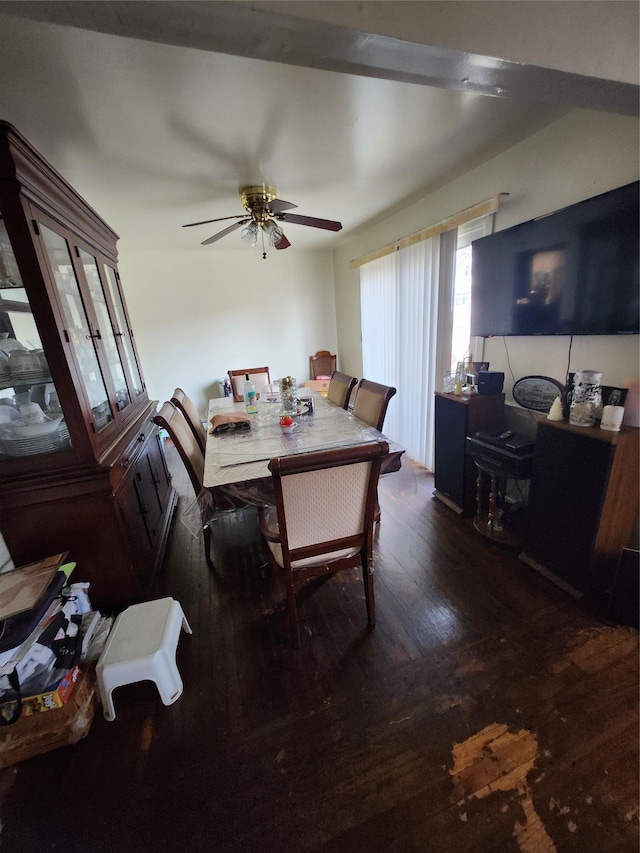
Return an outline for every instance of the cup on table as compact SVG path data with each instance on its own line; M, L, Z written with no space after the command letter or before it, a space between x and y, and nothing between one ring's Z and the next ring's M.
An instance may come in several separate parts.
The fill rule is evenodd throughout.
M266 385L263 390L264 392L264 397L267 402L277 402L279 394L279 386L276 382Z
M295 427L295 423L293 419L290 415L285 414L280 418L279 423L282 434L291 434Z

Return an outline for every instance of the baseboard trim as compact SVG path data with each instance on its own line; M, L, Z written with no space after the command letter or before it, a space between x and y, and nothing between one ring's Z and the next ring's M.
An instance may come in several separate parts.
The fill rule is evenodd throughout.
M437 490L433 490L433 496L442 502L459 515L461 515L466 511L446 496Z
M523 552L518 555L520 560L541 574L571 596L577 599L581 599L584 593L576 589L561 578Z

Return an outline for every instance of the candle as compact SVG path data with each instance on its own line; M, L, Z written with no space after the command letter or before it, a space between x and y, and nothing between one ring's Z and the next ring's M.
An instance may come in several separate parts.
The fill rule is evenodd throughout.
M559 421L563 420L562 404L560 396L557 396L553 402L549 411L547 418L554 421Z
M608 405L604 406L600 428L607 431L619 431L621 427L624 411L624 407Z

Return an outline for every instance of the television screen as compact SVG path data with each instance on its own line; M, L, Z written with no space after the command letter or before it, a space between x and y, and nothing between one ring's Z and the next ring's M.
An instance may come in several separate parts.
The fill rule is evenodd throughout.
M640 330L639 301L639 203L639 186L637 182L472 242L471 336L516 335L562 335L637 334Z

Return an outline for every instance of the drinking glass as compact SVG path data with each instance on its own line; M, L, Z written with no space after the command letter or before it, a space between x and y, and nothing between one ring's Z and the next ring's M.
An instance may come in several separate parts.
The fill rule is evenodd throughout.
M455 389L456 380L457 374L455 371L449 371L444 374L443 381L443 391L446 393L452 393Z

